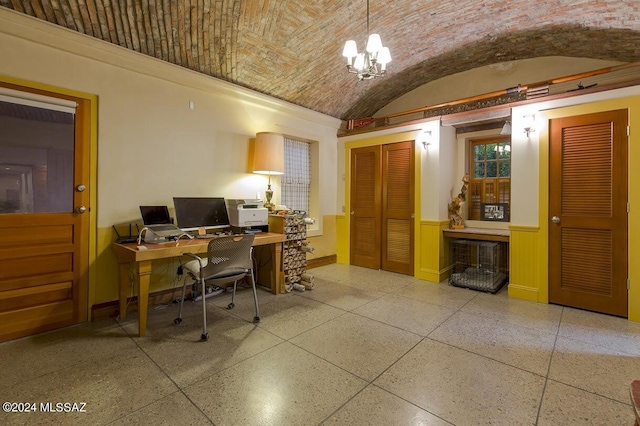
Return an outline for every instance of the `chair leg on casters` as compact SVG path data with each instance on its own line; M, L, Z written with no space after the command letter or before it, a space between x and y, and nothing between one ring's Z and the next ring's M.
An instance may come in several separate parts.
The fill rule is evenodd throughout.
M186 289L186 278L183 285L181 300L179 309L179 313L178 317L174 319L174 324L180 324L182 321L182 312Z
M255 315L253 321L253 323L259 323L260 321L258 302L257 295L255 279L254 277L253 270L250 270L250 275L252 283L252 288L254 297L255 309L256 310Z
M229 310L233 309L235 305L234 302L236 293L237 285L237 281L238 280L234 281L233 287L232 298L231 303L228 304L227 309Z
M209 338L209 336L207 332L206 317L206 307L205 286L206 282L202 279L200 280L202 292L202 300L203 322L203 332L201 336L201 340L206 342Z

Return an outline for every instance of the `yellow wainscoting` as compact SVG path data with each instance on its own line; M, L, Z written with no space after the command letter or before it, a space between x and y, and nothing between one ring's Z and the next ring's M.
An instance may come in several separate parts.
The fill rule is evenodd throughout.
M320 258L324 258L328 256L332 256L336 254L336 249L337 245L336 240L336 215L325 215L319 220L322 220L322 231L319 235L311 236L310 228L307 228L307 239L310 245L310 246L314 248L314 253L307 253L306 258L309 260Z
M118 300L119 295L118 290L118 268L115 256L111 250L111 245L115 238L112 227L104 228L97 228L97 256L95 266L97 272L96 279L92 284L95 296L92 304L98 304L115 300Z
M344 264L350 264L349 238L349 234L348 223L347 219L345 215L336 215L336 247L337 263Z
M543 242L540 236L540 227L510 225L510 263L508 295L515 298L544 303L548 303L547 272L546 257L543 256L543 250L546 254L546 248L541 246Z
M448 227L450 220L424 220L420 222L420 244L420 254L419 263L415 275L417 278L434 282L440 282L446 279L450 275L451 265L449 242L443 237L442 230Z

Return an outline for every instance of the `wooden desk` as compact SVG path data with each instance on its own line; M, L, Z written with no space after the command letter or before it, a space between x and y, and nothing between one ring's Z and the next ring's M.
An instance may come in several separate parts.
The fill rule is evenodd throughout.
M147 249L139 250L136 244L112 244L112 249L116 256L119 267L119 300L120 318L124 319L126 315L127 298L129 291L129 268L131 263L135 262L139 285L138 296L138 309L139 335L144 337L146 330L150 277L153 260L163 259L182 256L186 253L207 253L209 239L181 239L181 240L158 244L149 244L143 245ZM272 245L272 254L275 265L271 274L269 286L273 294L280 294L280 276L282 253L282 244L286 239L285 235L276 233L260 233L255 235L254 246Z
M509 230L476 228L466 228L462 229L443 229L443 237L466 239L489 241L509 242L509 238L510 234Z

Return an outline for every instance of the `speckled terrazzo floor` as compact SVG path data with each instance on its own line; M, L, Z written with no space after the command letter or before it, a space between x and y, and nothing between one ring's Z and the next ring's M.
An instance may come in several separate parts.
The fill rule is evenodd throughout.
M381 271L336 264L310 270L317 280L314 291L275 296L259 290L261 323L252 325L253 306L249 290L238 293L235 310L227 311L228 294L208 301L209 342L198 342L201 332L200 305L187 304L183 323L174 325L178 305L151 307L146 337L136 337L137 325L135 313L130 313L125 320L94 322L0 344L0 393L2 401L29 403L85 402L85 413L0 413L0 424L180 425L632 425L634 420L629 397L629 383L640 376L640 324L618 318L552 305L546 305L507 298L506 287L495 296Z

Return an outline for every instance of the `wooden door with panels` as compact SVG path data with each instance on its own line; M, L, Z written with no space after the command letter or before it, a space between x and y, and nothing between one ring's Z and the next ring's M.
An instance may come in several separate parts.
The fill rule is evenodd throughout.
M90 100L0 83L0 191L0 300L0 342L69 325L87 320L89 228L90 107Z
M413 141L382 145L382 269L388 271L409 275L413 275L414 263L413 255L414 239L414 167L414 145Z
M381 233L381 160L380 145L353 149L351 153L350 212L350 264L379 270L381 266L381 253L380 249Z
M414 266L413 256L414 252L414 143L410 141L376 146L353 149L351 153L351 177L350 200L351 205L350 236L350 263L354 265L412 275Z
M627 200L628 146L627 126L628 119L626 110L618 110L550 120L549 184L549 302L624 317L628 316L628 256L627 238L628 226Z

